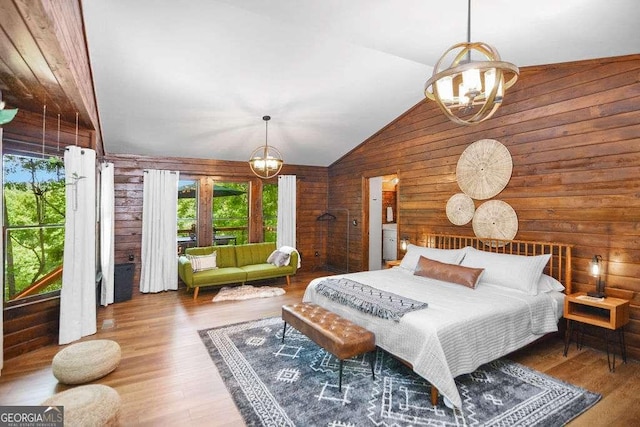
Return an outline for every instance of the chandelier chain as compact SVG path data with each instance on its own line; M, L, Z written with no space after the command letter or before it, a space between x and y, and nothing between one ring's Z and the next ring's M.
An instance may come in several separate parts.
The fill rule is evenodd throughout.
M468 0L468 11L467 30L467 42L470 43L471 43L471 0ZM470 58L470 51L469 53L469 60Z

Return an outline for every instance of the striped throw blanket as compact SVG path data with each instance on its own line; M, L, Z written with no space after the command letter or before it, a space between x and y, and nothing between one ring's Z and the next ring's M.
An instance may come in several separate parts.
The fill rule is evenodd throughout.
M334 301L354 308L366 313L385 319L390 319L398 322L402 316L409 312L422 309L427 308L428 304L378 289L372 287L349 279L343 278L336 279L328 278L319 283L316 287L316 291L320 294Z

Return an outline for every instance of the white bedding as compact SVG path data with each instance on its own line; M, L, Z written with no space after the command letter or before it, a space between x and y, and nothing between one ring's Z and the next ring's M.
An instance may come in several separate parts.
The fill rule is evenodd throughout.
M412 275L411 271L397 267L392 269L355 273L330 277L347 277L352 280L390 292L428 303L428 308L405 314L399 322L379 318L335 302L315 292L314 286L324 278L313 279L304 294L303 301L316 303L374 332L377 346L412 364L413 370L431 383L457 407L461 407L461 399L454 380L457 376L475 371L479 366L518 349L547 333L557 331L557 322L562 314L562 294L558 292L542 293L536 296L480 283L475 289Z

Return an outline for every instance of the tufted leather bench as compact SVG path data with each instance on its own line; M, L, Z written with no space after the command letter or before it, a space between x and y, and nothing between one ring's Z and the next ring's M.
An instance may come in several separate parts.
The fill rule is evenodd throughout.
M282 317L284 324L282 342L284 342L287 324L293 327L324 349L339 359L339 390L341 390L343 360L368 352L375 350L375 337L373 333L362 327L332 312L312 303L300 303L282 306ZM372 375L375 379L374 370L374 358L371 357Z

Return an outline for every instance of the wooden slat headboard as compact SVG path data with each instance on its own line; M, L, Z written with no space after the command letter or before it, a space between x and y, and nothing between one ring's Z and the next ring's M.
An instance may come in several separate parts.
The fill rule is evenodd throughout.
M560 281L565 287L565 294L572 294L572 280L571 259L572 245L557 243L515 240L503 240L451 235L431 234L422 235L420 243L428 247L443 249L456 249L471 246L479 250L498 253L517 255L532 256L544 254L551 254L550 260L545 268L544 273Z

